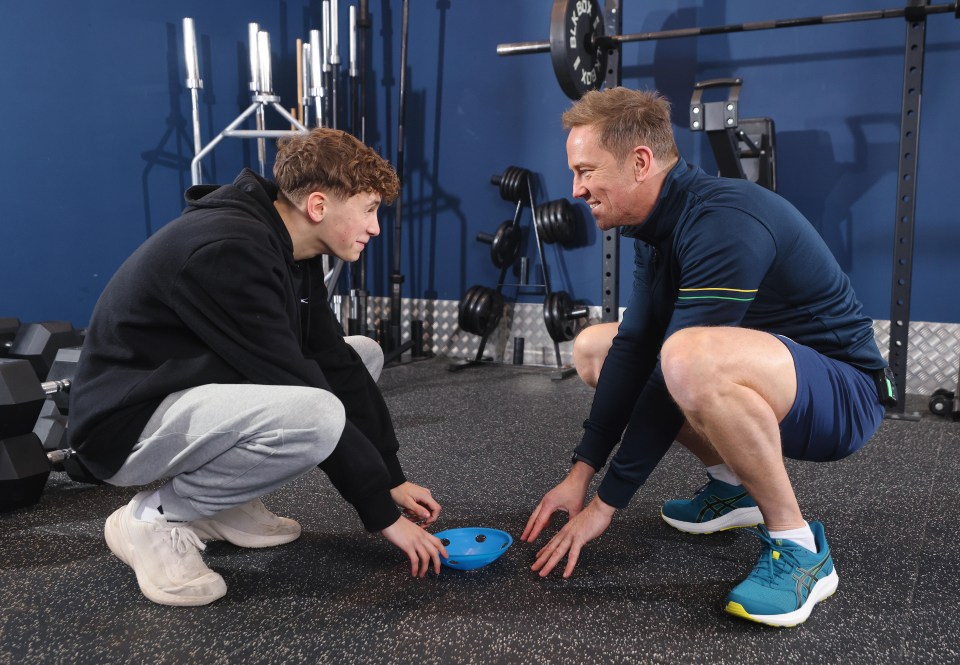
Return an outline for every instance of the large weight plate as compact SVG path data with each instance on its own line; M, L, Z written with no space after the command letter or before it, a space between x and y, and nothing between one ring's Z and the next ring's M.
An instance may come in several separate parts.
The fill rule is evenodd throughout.
M551 338L560 343L572 340L576 336L577 328L576 322L569 318L574 308L574 304L569 294L563 291L557 291L552 293L545 299L543 312L545 326Z
M587 91L600 88L605 78L607 51L596 44L596 40L604 34L604 18L597 0L555 0L551 14L550 39L550 51L555 74L562 89L567 96L575 100L581 98Z

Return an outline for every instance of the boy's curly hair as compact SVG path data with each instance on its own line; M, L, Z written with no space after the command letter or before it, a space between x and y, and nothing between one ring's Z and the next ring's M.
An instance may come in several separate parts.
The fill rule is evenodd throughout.
M330 128L316 128L307 133L297 134L278 141L276 157L273 170L275 182L282 193L298 206L312 191L330 192L341 198L348 198L360 193L373 192L380 194L383 203L389 204L397 197L399 189L398 177L392 166L372 149L344 131Z

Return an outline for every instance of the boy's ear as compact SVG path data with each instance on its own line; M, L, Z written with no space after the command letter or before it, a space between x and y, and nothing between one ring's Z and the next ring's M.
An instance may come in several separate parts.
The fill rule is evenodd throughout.
M315 191L310 193L306 200L306 214L311 221L318 223L322 221L326 213L327 209L328 199L324 193Z

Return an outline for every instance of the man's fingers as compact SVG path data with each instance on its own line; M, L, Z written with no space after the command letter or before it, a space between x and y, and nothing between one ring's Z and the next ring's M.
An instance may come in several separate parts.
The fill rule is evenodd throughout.
M541 503L531 517L526 528L524 533L526 537L522 535L521 539L532 543L549 524L553 513L557 509L553 507L548 507Z
M572 574L578 561L582 546L575 543L570 547L568 554L566 566L563 573L563 578L565 579L569 578Z
M552 553L546 559L539 572L540 577L546 577L556 566L567 552L568 546L566 542L562 542L557 545Z
M542 506L542 501L536 507L529 518L521 535L521 541L527 542L531 542L532 539L527 540L532 530L532 527L538 516Z

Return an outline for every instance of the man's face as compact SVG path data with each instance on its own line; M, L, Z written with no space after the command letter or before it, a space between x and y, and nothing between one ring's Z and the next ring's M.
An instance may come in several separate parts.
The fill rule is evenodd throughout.
M648 213L637 209L635 196L638 185L632 161L629 157L621 164L612 153L599 147L596 129L588 125L572 127L566 142L569 167L573 173L573 197L583 199L588 205L599 229L606 230L622 225L634 223L645 218Z
M377 214L381 201L380 195L372 192L364 192L345 199L339 199L332 196L327 199L323 222L316 226L320 240L327 250L323 253L332 254L347 262L353 262L358 260L364 248L371 238L379 235L380 229Z

